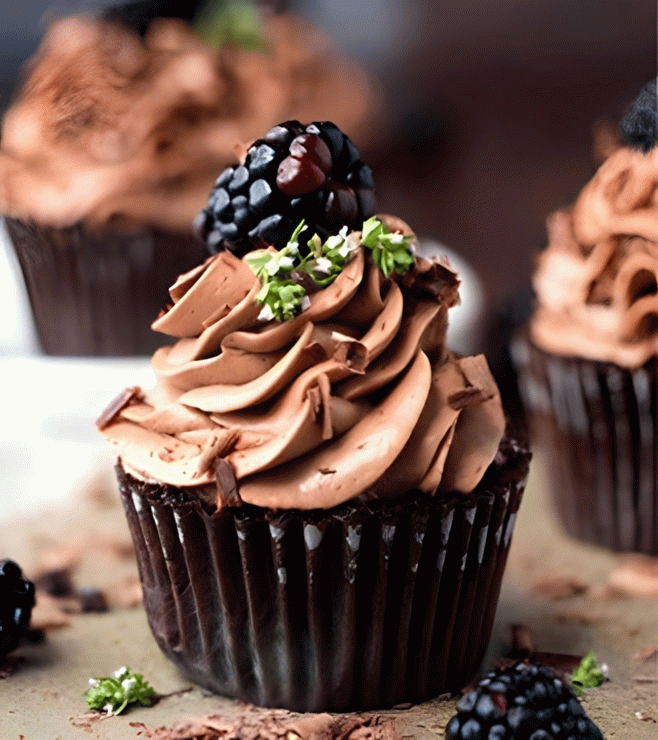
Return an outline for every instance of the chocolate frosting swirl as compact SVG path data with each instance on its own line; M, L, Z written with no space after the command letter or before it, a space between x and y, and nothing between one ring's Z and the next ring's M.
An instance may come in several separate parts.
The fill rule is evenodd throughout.
M84 17L67 18L50 28L28 68L24 86L3 120L0 156L0 213L56 227L69 226L80 221L97 227L112 223L153 226L186 232L205 203L217 173L236 160L236 148L283 120L334 120L360 144L370 139L380 98L360 66L344 57L329 38L299 17L284 15L264 18L263 33L270 45L268 51L248 51L237 48L213 48L203 43L186 23L170 19L153 21L144 40L123 25Z
M645 153L631 148L622 148L614 152L585 187L572 208L554 214L548 221L549 245L539 258L533 281L539 304L531 321L531 334L537 345L553 353L613 362L626 367L638 367L658 353L658 148Z
M503 434L504 422L499 394L483 356L458 358L445 347L448 309L458 301L458 280L449 266L417 257L413 271L402 278L386 279L361 244L359 231L347 236L356 247L355 255L331 285L310 295L310 306L289 322L263 321L255 297L261 284L244 261L223 251L178 280L171 290L173 305L153 323L154 328L180 338L174 345L158 350L152 360L158 383L154 390L128 389L98 422L104 434L116 447L125 470L140 478L216 493L216 505L227 504L226 463L231 467L241 501L269 508L328 508L358 496L396 496L417 488L433 494L437 489L464 492L474 489L494 457Z

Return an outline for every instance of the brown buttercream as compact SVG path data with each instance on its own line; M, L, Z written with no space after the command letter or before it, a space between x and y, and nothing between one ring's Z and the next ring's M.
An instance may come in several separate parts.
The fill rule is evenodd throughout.
M549 241L547 249L540 255L533 281L539 304L531 321L531 335L537 345L549 352L611 362L630 368L639 367L658 353L658 147L645 154L629 148L622 148L613 153L583 190L572 208L554 214L548 221Z
M439 490L466 492L475 488L496 453L505 425L499 395L483 356L459 358L445 347L448 309L458 301L458 280L450 267L420 258L404 280L386 279L360 242L359 231L347 237L359 243L355 255L331 285L311 295L309 306L290 322L263 321L254 298L261 284L244 262L224 251L180 279L172 289L173 305L153 326L179 338L174 345L156 351L152 363L159 382L153 392L126 392L101 424L104 435L115 445L124 468L135 477L183 487L214 485L218 480L216 461L220 458L231 465L241 501L269 508L329 508L355 497L396 496L417 488L432 494ZM218 493L217 506L236 498L233 490Z
M81 16L61 20L49 30L28 69L24 87L3 120L0 156L0 213L53 226L68 226L80 221L102 226L110 221L152 225L185 232L206 201L217 173L236 160L236 145L254 138L284 119L333 120L359 144L364 143L378 106L374 90L359 66L343 57L328 37L298 17L286 15L264 18L264 35L271 46L266 52L210 47L201 42L186 23L170 20L154 21L145 39L118 25Z

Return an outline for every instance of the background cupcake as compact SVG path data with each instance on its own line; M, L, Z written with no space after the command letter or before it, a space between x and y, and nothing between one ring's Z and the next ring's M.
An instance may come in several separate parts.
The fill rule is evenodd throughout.
M143 38L126 23L111 19L71 18L53 24L27 70L24 86L3 120L0 160L0 204L23 271L43 349L50 354L130 355L151 352L159 341L148 325L167 300L166 289L179 273L201 261L205 252L189 226L203 204L217 172L234 159L236 142L251 139L278 120L299 117L334 117L367 140L368 121L377 108L376 96L361 70L341 54L329 39L306 22L288 15L267 15L259 32L262 44L257 49L234 46L223 37L224 46L209 46L183 21L157 19L149 25Z
M533 282L537 296L537 307L529 322L528 336L517 341L514 351L521 374L521 387L537 442L546 454L557 511L568 533L580 539L614 549L658 554L658 467L656 463L656 424L658 325L658 149L656 145L656 81L651 81L631 107L621 126L625 144L609 156L571 208L555 213L548 222L549 244L538 260Z
M310 711L384 707L458 690L473 676L486 650L514 524L528 468L528 450L506 432L501 400L483 356L457 357L445 345L448 309L458 301L458 279L448 265L414 256L414 236L399 218L373 218L372 179L353 144L331 123L304 125L295 122L275 127L250 147L242 164L219 177L199 224L216 254L171 287L172 306L153 326L180 339L152 357L159 385L152 391L128 388L98 420L102 432L117 449L120 490L136 550L150 626L160 647L191 679L220 693L260 704ZM247 214L230 205L242 191L251 193Z

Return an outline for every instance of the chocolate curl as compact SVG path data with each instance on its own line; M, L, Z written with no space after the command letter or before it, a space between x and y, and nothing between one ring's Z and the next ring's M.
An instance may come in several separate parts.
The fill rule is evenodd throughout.
M243 503L238 491L237 482L233 468L227 461L220 457L215 459L215 477L217 489L216 505L218 514L225 507L240 507Z
M140 387L136 386L132 386L124 389L101 413L96 422L96 426L101 431L111 424L119 413L127 406L134 401L143 401L143 393Z

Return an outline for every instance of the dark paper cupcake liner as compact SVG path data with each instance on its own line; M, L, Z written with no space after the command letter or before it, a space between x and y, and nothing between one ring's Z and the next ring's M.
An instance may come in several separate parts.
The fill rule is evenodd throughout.
M632 370L609 363L571 357L562 357L541 351L525 335L515 339L514 353L520 374L520 385L534 440L544 454L550 474L549 484L556 511L567 533L577 539L618 551L629 551L658 555L658 470L656 417L657 391L657 366L655 357L638 369Z
M178 234L152 229L136 232L117 233L92 231L81 224L66 228L51 228L7 218L5 222L19 261L26 286L41 347L49 355L74 356L125 356L150 354L168 339L152 331L150 325L170 300L167 290L179 274L201 263L207 255L201 242L192 234Z
M160 648L190 679L220 694L262 705L304 711L346 710L388 707L404 702L416 702L464 687L477 671L488 644L515 519L528 470L529 452L515 443L507 443L474 493L445 499L413 493L398 502L348 503L330 510L277 512L248 506L208 511L181 489L140 482L118 468L120 488L137 555L149 623Z

